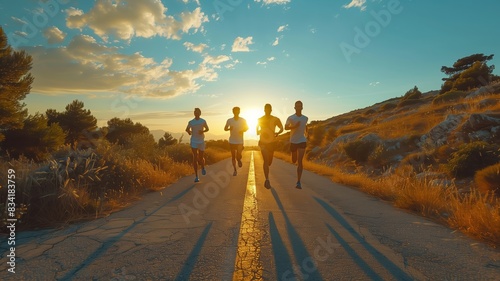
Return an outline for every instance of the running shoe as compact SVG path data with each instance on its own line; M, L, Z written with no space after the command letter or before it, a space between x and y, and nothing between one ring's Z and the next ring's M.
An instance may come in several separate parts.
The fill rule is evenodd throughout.
M206 175L206 170L203 168L201 172L203 174L201 175Z
M233 173L233 176L237 176L237 172L236 169Z
M270 182L269 180L265 180L264 187L268 189L272 188L271 187Z
M238 160L238 165L241 169L242 165L242 161L240 160Z
M296 188L298 189L302 189L301 184L301 183L299 180L296 184Z
M195 183L200 182L199 178L197 176L194 181Z

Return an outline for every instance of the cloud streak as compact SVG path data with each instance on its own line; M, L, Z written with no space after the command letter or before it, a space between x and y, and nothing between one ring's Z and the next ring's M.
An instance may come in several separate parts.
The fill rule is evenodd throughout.
M344 5L343 7L347 9L354 8L358 8L362 11L366 10L366 0L353 0L348 4Z

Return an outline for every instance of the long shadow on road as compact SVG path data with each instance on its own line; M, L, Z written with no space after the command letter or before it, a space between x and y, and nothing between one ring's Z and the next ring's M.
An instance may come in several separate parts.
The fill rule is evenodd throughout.
M379 263L397 280L412 280L414 279L410 276L390 260L369 243L357 232L353 228L341 215L331 206L326 202L316 197L313 197L333 218L339 222L342 227L348 231ZM327 226L332 233L334 235L338 238L340 237L337 232L335 232L331 226L327 225ZM363 269L362 264L358 263ZM348 254L352 254L352 252ZM339 240L342 243L343 242Z
M307 250L305 245L303 241L298 233L293 226L287 214L284 209L283 205L278 195L274 189L270 189L278 206L282 213L285 220L287 232L290 240L297 264L300 266L306 265L310 262L313 262L312 257ZM313 270L305 270L309 273L296 272L302 274L301 278L311 280L316 280L320 281L323 280L322 276L317 270L315 264ZM292 273L294 268L290 268L288 272ZM288 271L280 273L283 274L287 274Z
M293 266L290 256L282 239L277 228L272 212L269 212L269 221L270 235L273 252L276 268L276 275L279 279L280 275L282 275Z
M177 281L188 280L193 270L197 260L212 225L211 221L205 228L197 242L193 248L185 263L183 267L178 275L175 280Z
M185 195L192 189L196 186L193 185L176 195L153 211L134 223L115 236L109 238L103 242L101 246L92 253L81 263L77 266L71 270L63 277L59 280L71 280L74 275L94 262L98 258L102 255L112 246L117 242L126 234L136 227L148 218L169 204L181 198Z

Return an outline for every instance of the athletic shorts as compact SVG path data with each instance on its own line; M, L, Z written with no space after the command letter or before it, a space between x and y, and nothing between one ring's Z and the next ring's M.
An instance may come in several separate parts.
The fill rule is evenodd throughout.
M232 151L240 149L242 150L244 149L243 144L229 144L231 152Z
M274 151L275 147L275 142L266 143L259 141L258 144L258 146L262 149L260 150L265 149Z
M290 150L291 152L295 152L299 149L305 149L306 147L306 142L302 142L300 143L290 143Z
M199 151L204 151L205 149L205 142L201 143L192 143L190 144L191 148L201 150Z

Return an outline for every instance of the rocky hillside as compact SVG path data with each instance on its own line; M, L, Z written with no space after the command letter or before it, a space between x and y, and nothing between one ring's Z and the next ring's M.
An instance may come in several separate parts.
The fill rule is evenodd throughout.
M311 122L307 159L329 165L340 167L347 172L363 172L374 177L379 177L405 169L412 169L418 177L424 177L434 181L441 186L459 183L463 186L471 186L474 172L500 162L500 82L471 91L454 91L444 94L434 91L422 94L416 87L401 97L388 100L366 108L360 109L324 120ZM286 145L286 136L282 140Z

